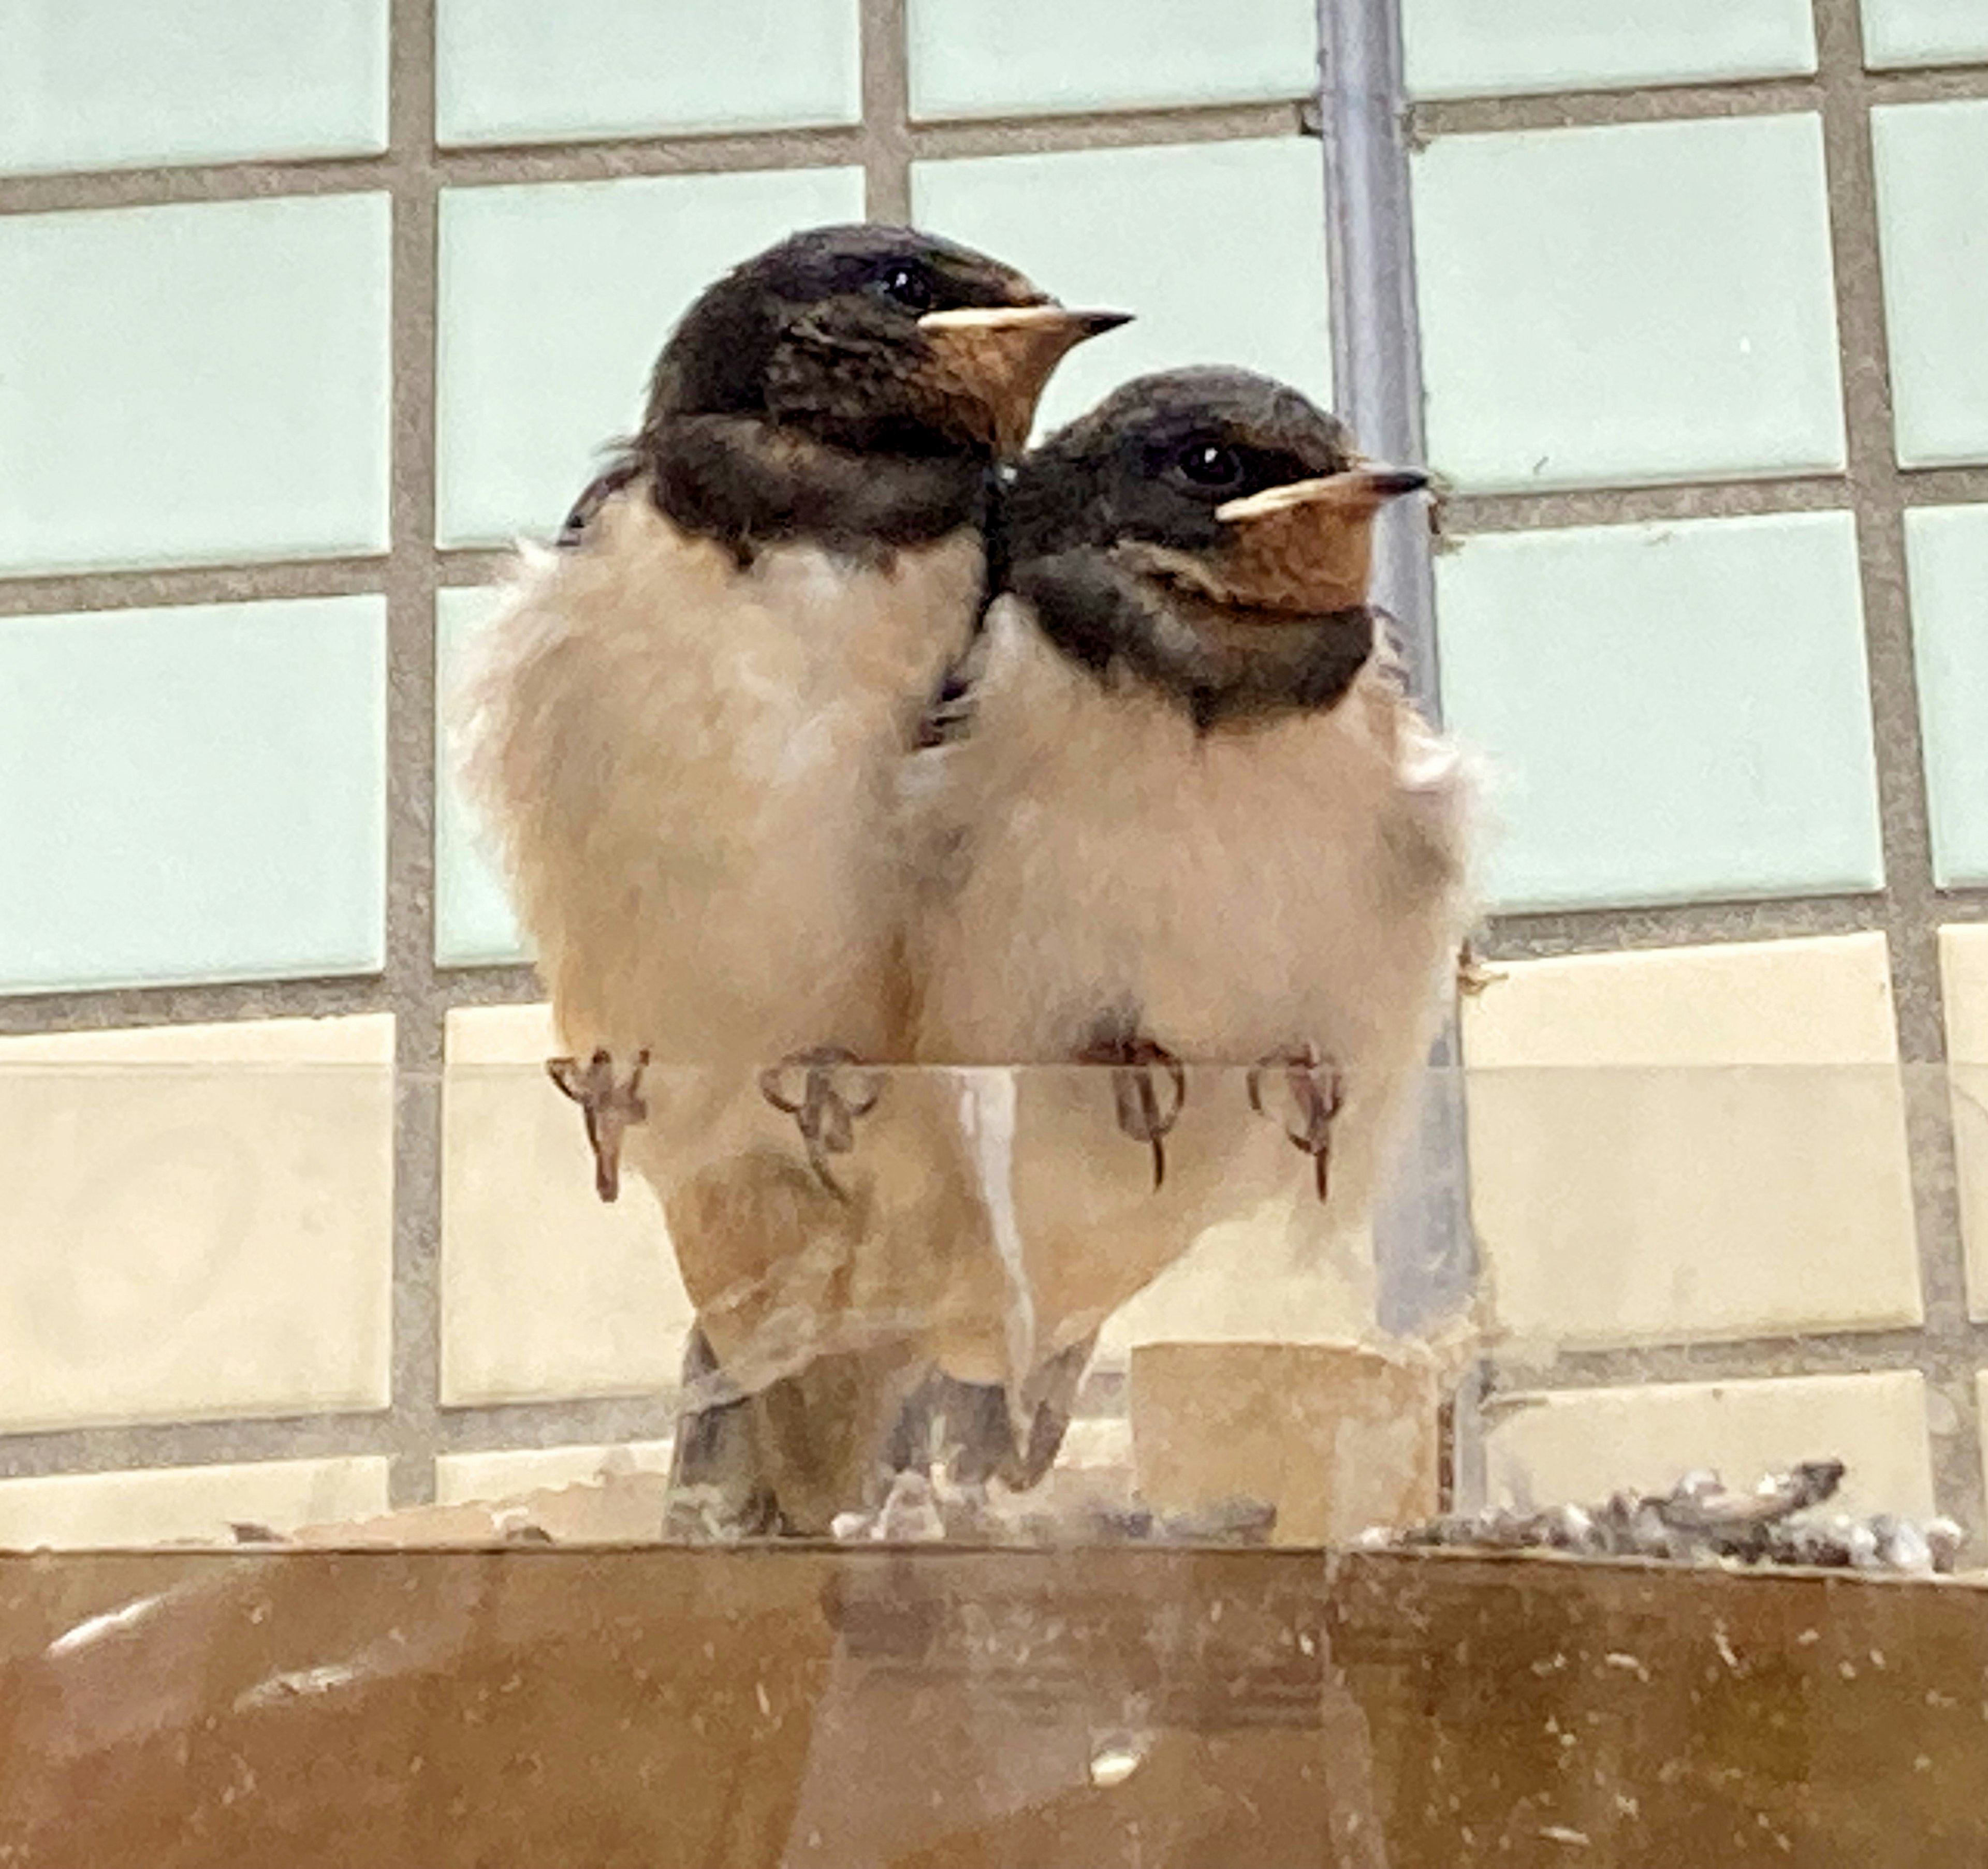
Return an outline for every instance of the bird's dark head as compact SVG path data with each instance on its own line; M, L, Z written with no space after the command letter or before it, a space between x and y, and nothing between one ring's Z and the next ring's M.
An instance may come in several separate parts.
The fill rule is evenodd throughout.
M800 232L743 263L710 287L686 313L659 359L652 383L645 432L683 417L744 417L841 448L873 455L1010 458L1024 446L1040 396L1057 362L1079 342L1127 321L1125 314L1064 309L1016 271L986 255L910 228L857 224Z
M1427 485L1421 470L1377 467L1361 458L1344 424L1288 385L1245 370L1207 368L1173 370L1134 380L1030 454L1017 470L1006 507L1005 531L1013 587L1032 601L1054 640L1078 659L1100 669L1114 661L1191 700L1199 713L1290 688L1290 705L1315 705L1336 699L1372 650L1373 620L1368 609L1374 519L1384 503Z
M1377 468L1360 458L1346 425L1287 385L1245 370L1192 368L1148 376L1125 384L1090 413L1049 438L1018 469L1008 509L1009 551L1016 562L1089 548L1239 610L1288 614L1319 613L1364 602L1370 578L1371 521L1384 502L1427 485L1420 471Z

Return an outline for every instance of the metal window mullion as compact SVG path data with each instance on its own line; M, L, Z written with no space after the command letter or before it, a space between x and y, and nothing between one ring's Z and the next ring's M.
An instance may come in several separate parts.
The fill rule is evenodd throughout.
M1416 463L1424 459L1423 404L1398 0L1318 0L1320 55L1320 115L1326 166L1328 251L1336 400L1365 451L1381 459ZM1466 1120L1454 1019L1435 1043L1417 1125L1374 1225L1381 1323L1398 1333L1423 1330L1470 1303L1478 1269L1469 1208ZM1385 515L1376 544L1375 597L1393 615L1413 691L1433 719L1441 715L1429 530L1418 512L1405 510ZM1456 1408L1452 1486L1459 1501L1473 1501L1483 1489L1482 1445L1471 1404L1475 1385Z

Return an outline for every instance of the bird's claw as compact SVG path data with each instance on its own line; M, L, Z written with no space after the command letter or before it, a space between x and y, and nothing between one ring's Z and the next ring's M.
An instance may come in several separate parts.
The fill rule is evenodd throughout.
M1466 997L1475 998L1481 995L1488 987L1507 977L1506 973L1484 962L1476 953L1473 944L1466 939L1459 948L1456 965L1456 983L1459 992Z
M1246 1084L1251 1108L1259 1114L1271 1115L1263 1094L1267 1074L1280 1072L1297 1114L1297 1123L1284 1122L1285 1134L1293 1145L1313 1158L1317 1194L1321 1203L1328 1198L1332 1124L1344 1104L1344 1085L1337 1068L1321 1060L1316 1046L1309 1044L1266 1056L1249 1070Z
M793 1117L805 1144L810 1165L825 1188L838 1196L844 1191L831 1172L828 1158L853 1150L855 1122L874 1110L881 1094L884 1080L879 1073L864 1069L855 1054L841 1047L827 1046L794 1053L759 1073L760 1093L773 1108Z
M605 1048L597 1048L583 1066L572 1056L548 1060L547 1073L560 1091L581 1107L588 1142L594 1158L596 1191L602 1202L612 1204L618 1197L620 1149L626 1130L645 1120L649 1111L639 1090L650 1056L646 1049L638 1052L625 1081L617 1077L612 1056Z
M1118 1127L1128 1137L1148 1145L1152 1151L1155 1190L1164 1185L1165 1167L1164 1139L1177 1122L1186 1093L1185 1073L1180 1060L1155 1040L1123 1033L1099 1038L1080 1054L1080 1063L1111 1065ZM1170 1096L1161 1095L1162 1076Z

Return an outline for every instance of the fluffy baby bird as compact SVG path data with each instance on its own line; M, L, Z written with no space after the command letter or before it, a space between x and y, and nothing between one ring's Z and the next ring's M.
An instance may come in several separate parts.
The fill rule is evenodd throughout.
M1138 379L1033 451L1019 469L1006 510L1009 584L907 769L904 809L925 876L908 948L917 992L915 1056L929 1065L1108 1066L1020 1074L1012 1155L986 1191L996 1235L1015 1272L1006 1315L962 1316L940 1359L949 1379L1006 1389L1007 1408L979 1408L979 1467L1030 1484L1051 1458L1099 1324L1215 1224L1273 1198L1301 1199L1312 1230L1350 1234L1367 1219L1382 1153L1435 1031L1466 922L1469 789L1461 758L1418 716L1368 597L1372 521L1384 503L1422 488L1425 475L1362 461L1345 427L1290 387L1242 370L1197 368Z
M969 640L982 604L985 526L999 465L1021 451L1050 372L1072 346L1124 317L1066 309L996 260L906 228L844 225L800 233L737 267L690 307L659 357L641 428L580 500L556 552L529 551L469 697L470 781L500 837L565 1046L554 1076L584 1108L603 1198L615 1197L620 1151L658 1189L700 1324L690 1367L767 1394L682 1437L706 1473L752 1495L753 1512L793 1529L824 1529L894 1419L899 1395L869 1365L869 1343L838 1362L827 1323L860 1310L852 1265L859 1243L945 1190L918 1171L888 1198L893 1106L911 1102L860 1066L904 1055L899 867L888 846L894 780L939 674Z

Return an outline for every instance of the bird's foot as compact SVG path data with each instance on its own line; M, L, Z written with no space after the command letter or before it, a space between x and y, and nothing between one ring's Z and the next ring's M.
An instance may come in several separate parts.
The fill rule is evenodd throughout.
M1507 977L1505 972L1487 965L1479 957L1472 942L1466 939L1459 948L1456 965L1456 984L1459 992L1467 997L1474 998L1482 994L1488 987Z
M596 1049L584 1066L573 1056L557 1057L547 1060L547 1073L560 1091L581 1107L587 1140L594 1158L596 1192L604 1202L613 1203L618 1197L620 1150L626 1130L645 1120L649 1110L639 1088L650 1057L647 1049L639 1051L625 1080L618 1076L613 1056L605 1048Z
M1344 1103L1344 1082L1335 1066L1321 1058L1316 1046L1307 1044L1266 1056L1249 1070L1246 1081L1250 1107L1259 1114L1273 1114L1266 1099L1266 1085L1273 1073L1280 1078L1297 1120L1283 1117L1286 1135L1295 1147L1313 1158L1317 1197L1323 1202L1328 1196L1332 1126Z
M830 1157L850 1153L854 1145L855 1122L874 1110L882 1093L884 1080L878 1072L866 1068L854 1053L841 1047L826 1046L792 1054L759 1074L761 1094L775 1109L793 1117L806 1148L810 1164L823 1186L838 1196L844 1192L830 1170Z
M1101 1034L1078 1054L1080 1063L1111 1065L1117 1124L1126 1136L1151 1148L1155 1190L1164 1184L1165 1166L1164 1139L1177 1122L1186 1093L1185 1072L1180 1060L1158 1042L1121 1027Z

